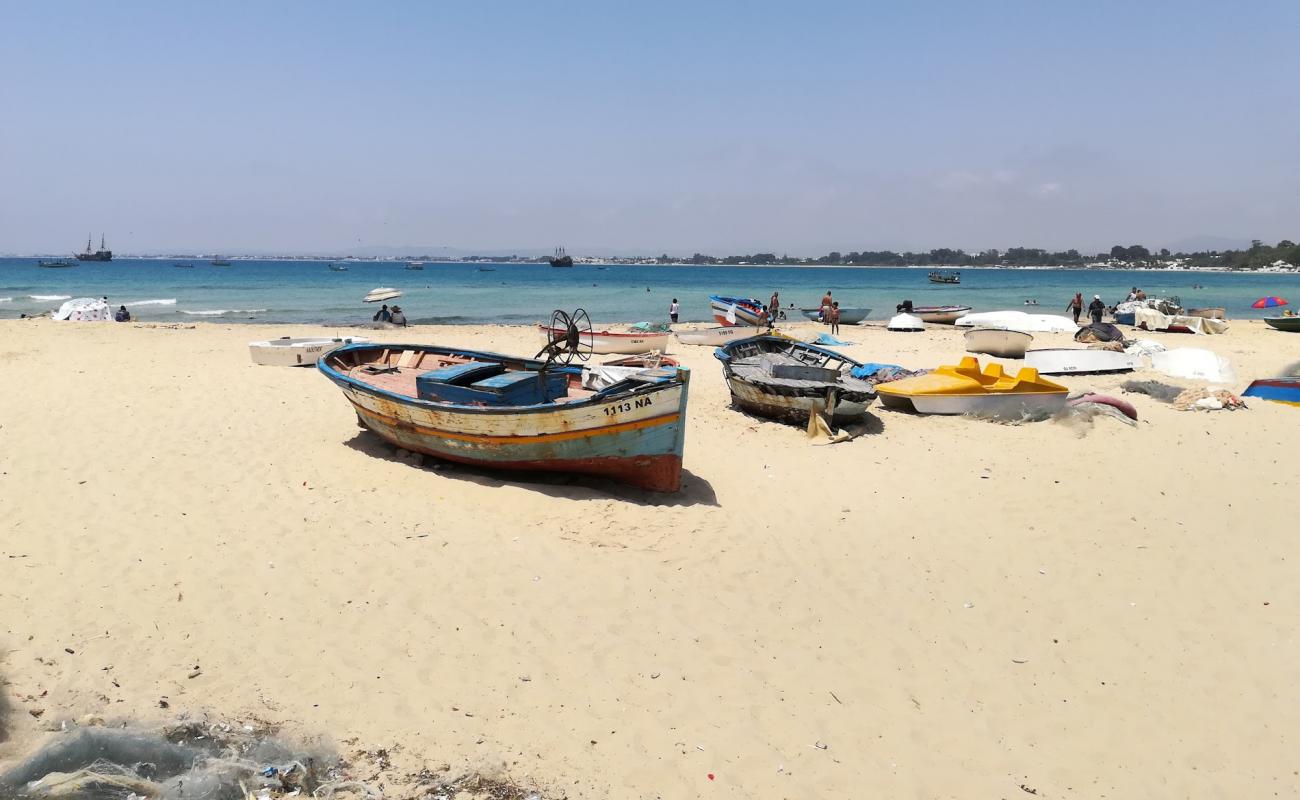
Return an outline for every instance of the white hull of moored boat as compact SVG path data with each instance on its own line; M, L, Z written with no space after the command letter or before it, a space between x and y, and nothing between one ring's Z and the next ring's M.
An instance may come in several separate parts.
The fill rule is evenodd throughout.
M1001 418L1010 418L1039 413L1056 411L1064 406L1067 397L1063 394L1037 393L1018 394L944 395L914 395L910 399L915 409L920 414L951 415L971 414Z
M677 330L673 332L681 343L690 345L713 346L719 346L755 335L755 331L742 327L717 326L705 328L690 328Z
M628 333L604 331L583 332L580 336L580 345L584 348L590 347L593 354L642 354L655 352L666 353L672 336L671 332L637 333ZM542 326L538 326L543 334L549 337L563 336L563 331Z
M303 338L295 339L286 337L281 339L253 342L249 344L250 355L254 364L271 366L313 366L321 356L347 344L358 343L369 343L369 339L358 337L332 338Z

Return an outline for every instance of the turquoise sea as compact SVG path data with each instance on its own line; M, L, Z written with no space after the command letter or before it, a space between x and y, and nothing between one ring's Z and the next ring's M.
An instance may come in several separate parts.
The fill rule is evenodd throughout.
M903 298L918 305L965 304L980 310L1018 309L1061 314L1076 291L1115 303L1136 285L1152 296L1179 296L1186 307L1224 306L1230 319L1266 316L1249 305L1258 297L1275 293L1300 306L1300 275L1151 271L1036 269L964 269L960 286L928 284L926 268L846 268L584 265L562 270L543 264L427 263L422 271L406 270L402 262L346 262L347 272L330 271L327 261L236 260L230 267L213 267L205 261L190 261L192 269L176 268L171 260L123 259L59 269L38 268L35 258L0 258L0 319L56 309L65 298L107 296L114 307L125 303L138 321L202 321L355 325L369 321L377 307L360 302L373 287L395 287L404 293L398 302L412 322L425 324L530 323L547 318L553 309L585 308L596 322L666 321L668 304L675 297L680 300L683 321L709 321L709 293L766 299L779 289L783 305L813 306L829 288L844 307L870 306L873 319L886 319ZM1038 309L1025 309L1025 299L1038 299Z

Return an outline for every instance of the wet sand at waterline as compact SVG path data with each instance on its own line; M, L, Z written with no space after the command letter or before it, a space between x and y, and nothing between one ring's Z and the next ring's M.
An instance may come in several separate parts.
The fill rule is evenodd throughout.
M567 798L1021 797L1288 796L1300 791L1293 763L1299 732L1295 508L1300 409L1256 400L1241 412L1179 412L1148 397L1129 394L1142 419L1134 428L1108 418L1011 426L964 418L919 417L874 408L869 433L849 443L812 447L801 430L734 412L711 349L675 345L673 355L692 369L683 491L659 496L592 479L533 478L402 461L373 435L360 431L342 393L314 370L251 365L249 340L337 332L308 327L200 325L177 328L33 321L0 322L0 671L12 709L0 769L43 739L49 720L89 714L147 722L188 711L274 720L301 734L390 749L401 768L490 768ZM1226 336L1146 335L1170 346L1210 347L1232 361L1236 392L1300 359L1300 338L1241 321ZM916 368L955 362L964 351L959 328L907 334L844 326L849 356ZM531 327L422 327L360 335L532 355L541 343ZM1068 387L1113 390L1128 376L1062 377ZM1034 347L1069 345L1068 335L1037 334Z

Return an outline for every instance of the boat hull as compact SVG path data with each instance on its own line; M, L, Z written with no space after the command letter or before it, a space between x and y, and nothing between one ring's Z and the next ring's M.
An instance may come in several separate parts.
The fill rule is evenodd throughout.
M1026 350L1034 337L1028 333L1006 329L990 328L978 328L966 332L964 336L967 352L987 354L997 357L1021 359L1025 357Z
M935 324L953 324L962 316L971 311L971 307L965 306L945 306L941 307L914 307L910 313L914 316L919 317L923 322Z
M756 415L784 422L806 423L814 412L823 413L827 411L827 398L823 396L792 396L773 394L762 390L754 385L733 377L727 377L726 380L734 403L739 407ZM851 420L861 418L870 406L871 400L837 398L831 413L832 418L837 421Z
M99 251L92 253L80 253L75 256L78 261L89 262L108 262L112 260L112 251Z
M253 342L249 344L250 355L254 364L269 366L314 366L320 357L344 345L356 343L366 343L371 340L360 337L349 337L347 338L320 338L284 339Z
M867 318L871 312L871 308L852 308L840 307L840 323L846 325L852 325L861 322ZM809 319L816 321L820 318L821 311L820 307L816 308L801 308L800 310L803 315Z
M403 345L355 345L339 349L319 362L320 371L338 385L354 409L362 425L395 446L445 460L497 469L586 474L611 478L636 487L659 492L673 492L680 489L689 371L679 369L674 380L645 384L636 389L564 403L549 403L530 406L475 406L420 400L380 389L335 369L348 352L381 348L401 349ZM539 364L496 354L424 348L428 351L459 354L536 368Z
M753 336L754 331L741 327L723 325L718 327L683 329L675 330L674 334L681 343L689 345L714 346L719 346L735 341Z
M718 296L709 296L714 319L721 325L726 326L744 325L757 327L767 325L760 317L762 305L759 301L747 298L737 298ZM734 307L734 321L728 320Z
M605 331L594 332L580 335L580 346L589 347L594 354L641 354L653 352L666 352L672 336L671 332L643 334L639 333L625 333ZM564 337L564 331L539 325L539 331L549 338Z
M1242 393L1242 397L1250 397L1300 407L1300 377L1261 379L1253 381L1247 389Z
M1101 349L1061 348L1047 348L1027 351L1024 356L1026 366L1036 368L1040 374L1048 375L1071 374L1091 374L1113 372L1125 372L1143 368L1142 356Z
M973 414L1004 419L1054 412L1064 407L1066 400L1066 394L1033 393L989 395L892 395L882 392L879 396L883 406L892 409L910 411L922 414L945 415Z
M786 338L769 336L734 342L715 350L715 356L722 362L724 377L735 405L757 415L787 422L807 423L812 413L829 413L834 420L849 421L862 417L876 397L875 388L861 383L856 386L842 384L843 378L836 378L838 385L793 381L783 385L757 382L737 374L744 357L766 351L795 350L802 354L798 360L808 365L843 373L846 368L861 366L858 362L841 354Z
M1221 307L1208 307L1206 308L1195 308L1187 310L1186 315L1200 318L1221 320L1225 319L1226 309Z
M1269 317L1265 318L1266 324L1275 329L1288 332L1300 332L1300 315L1293 317Z

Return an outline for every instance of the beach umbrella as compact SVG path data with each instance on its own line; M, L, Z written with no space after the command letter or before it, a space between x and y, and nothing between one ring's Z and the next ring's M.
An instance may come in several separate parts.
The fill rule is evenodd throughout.
M1259 309L1277 307L1289 304L1287 300L1276 296L1267 296L1259 299L1252 304L1252 308Z

